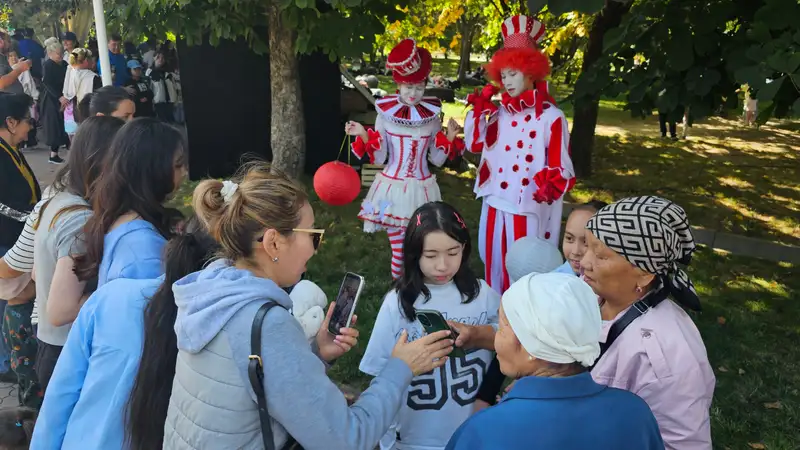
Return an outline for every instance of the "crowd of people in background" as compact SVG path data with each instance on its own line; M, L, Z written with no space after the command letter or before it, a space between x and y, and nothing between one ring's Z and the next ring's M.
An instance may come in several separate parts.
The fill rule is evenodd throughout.
M31 115L34 123L29 136L22 144L22 148L31 148L43 144L50 149L49 163L62 164L64 160L59 153L60 149L69 149L78 124L85 118L81 116L81 102L102 86L99 52L96 40L89 40L84 47L73 32L67 32L59 37L51 37L39 43L31 28L17 30L13 35L0 31L0 92L23 93L32 98ZM177 53L171 41L158 45L152 40L136 46L130 42L123 42L119 35L113 34L107 42L113 85L125 88L136 104L136 117L157 117L166 123L182 123L184 118Z

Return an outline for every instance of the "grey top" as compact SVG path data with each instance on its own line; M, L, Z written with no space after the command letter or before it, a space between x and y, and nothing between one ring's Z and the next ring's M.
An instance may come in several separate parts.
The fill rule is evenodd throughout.
M25 94L24 88L20 81L17 78L12 84L8 86L4 89L0 89L0 91L9 93L20 94ZM12 72L12 68L8 62L7 56L0 54L0 77L4 76Z
M34 252L36 288L36 308L39 314L38 338L44 342L52 345L63 346L66 342L71 324L58 327L51 325L47 312L47 305L57 261L62 258L81 254L85 252L85 243L82 237L82 231L85 224L92 212L87 202L81 197L65 192L60 192L53 197L40 213L40 218L34 241ZM58 214L62 209L77 205L87 207ZM53 221L57 214L57 219Z

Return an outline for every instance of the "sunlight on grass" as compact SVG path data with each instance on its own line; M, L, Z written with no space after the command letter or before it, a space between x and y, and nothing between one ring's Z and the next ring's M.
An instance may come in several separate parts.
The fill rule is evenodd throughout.
M734 177L719 177L718 180L724 185L728 186L742 189L743 188L753 188L753 184L744 180Z
M746 307L752 312L765 312L769 310L769 309L765 303L760 301L754 301L750 300L745 302Z

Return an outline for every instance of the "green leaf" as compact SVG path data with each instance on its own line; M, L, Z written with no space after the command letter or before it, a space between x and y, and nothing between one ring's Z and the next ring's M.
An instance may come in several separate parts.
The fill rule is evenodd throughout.
M627 29L622 27L617 27L606 32L603 39L604 47L604 53L608 53L614 50L623 43L627 33Z
M772 117L776 107L775 103L771 102L767 102L765 107L761 108L763 102L759 102L759 110L755 121L757 125L764 125Z
M779 78L774 80L773 79L771 83L767 83L761 88L757 91L757 99L760 101L772 101L784 82L787 76L783 76Z
M769 28L765 23L761 22L756 22L748 29L747 33L748 37L759 42L764 43L769 42L772 38L770 33Z
M605 0L548 0L548 8L550 12L557 16L569 12L575 11L590 14L600 11L605 6Z
M745 67L736 70L734 74L736 80L743 84L747 84L755 88L759 88L764 85L766 76L758 65L751 66Z
M669 66L675 70L681 72L690 68L694 62L694 56L691 35L688 29L684 27L672 29L672 34L667 45L667 54Z

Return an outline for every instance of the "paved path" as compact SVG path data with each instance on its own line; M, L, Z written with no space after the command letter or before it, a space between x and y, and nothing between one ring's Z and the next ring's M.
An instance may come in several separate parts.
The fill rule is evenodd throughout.
M10 407L15 407L19 406L16 390L17 388L16 384L8 383L0 383L0 409Z
M56 173L61 166L61 165L49 164L49 149L42 147L22 150L24 155L34 172L42 188L46 187L53 182ZM63 149L60 153L61 157L66 160L68 152Z

